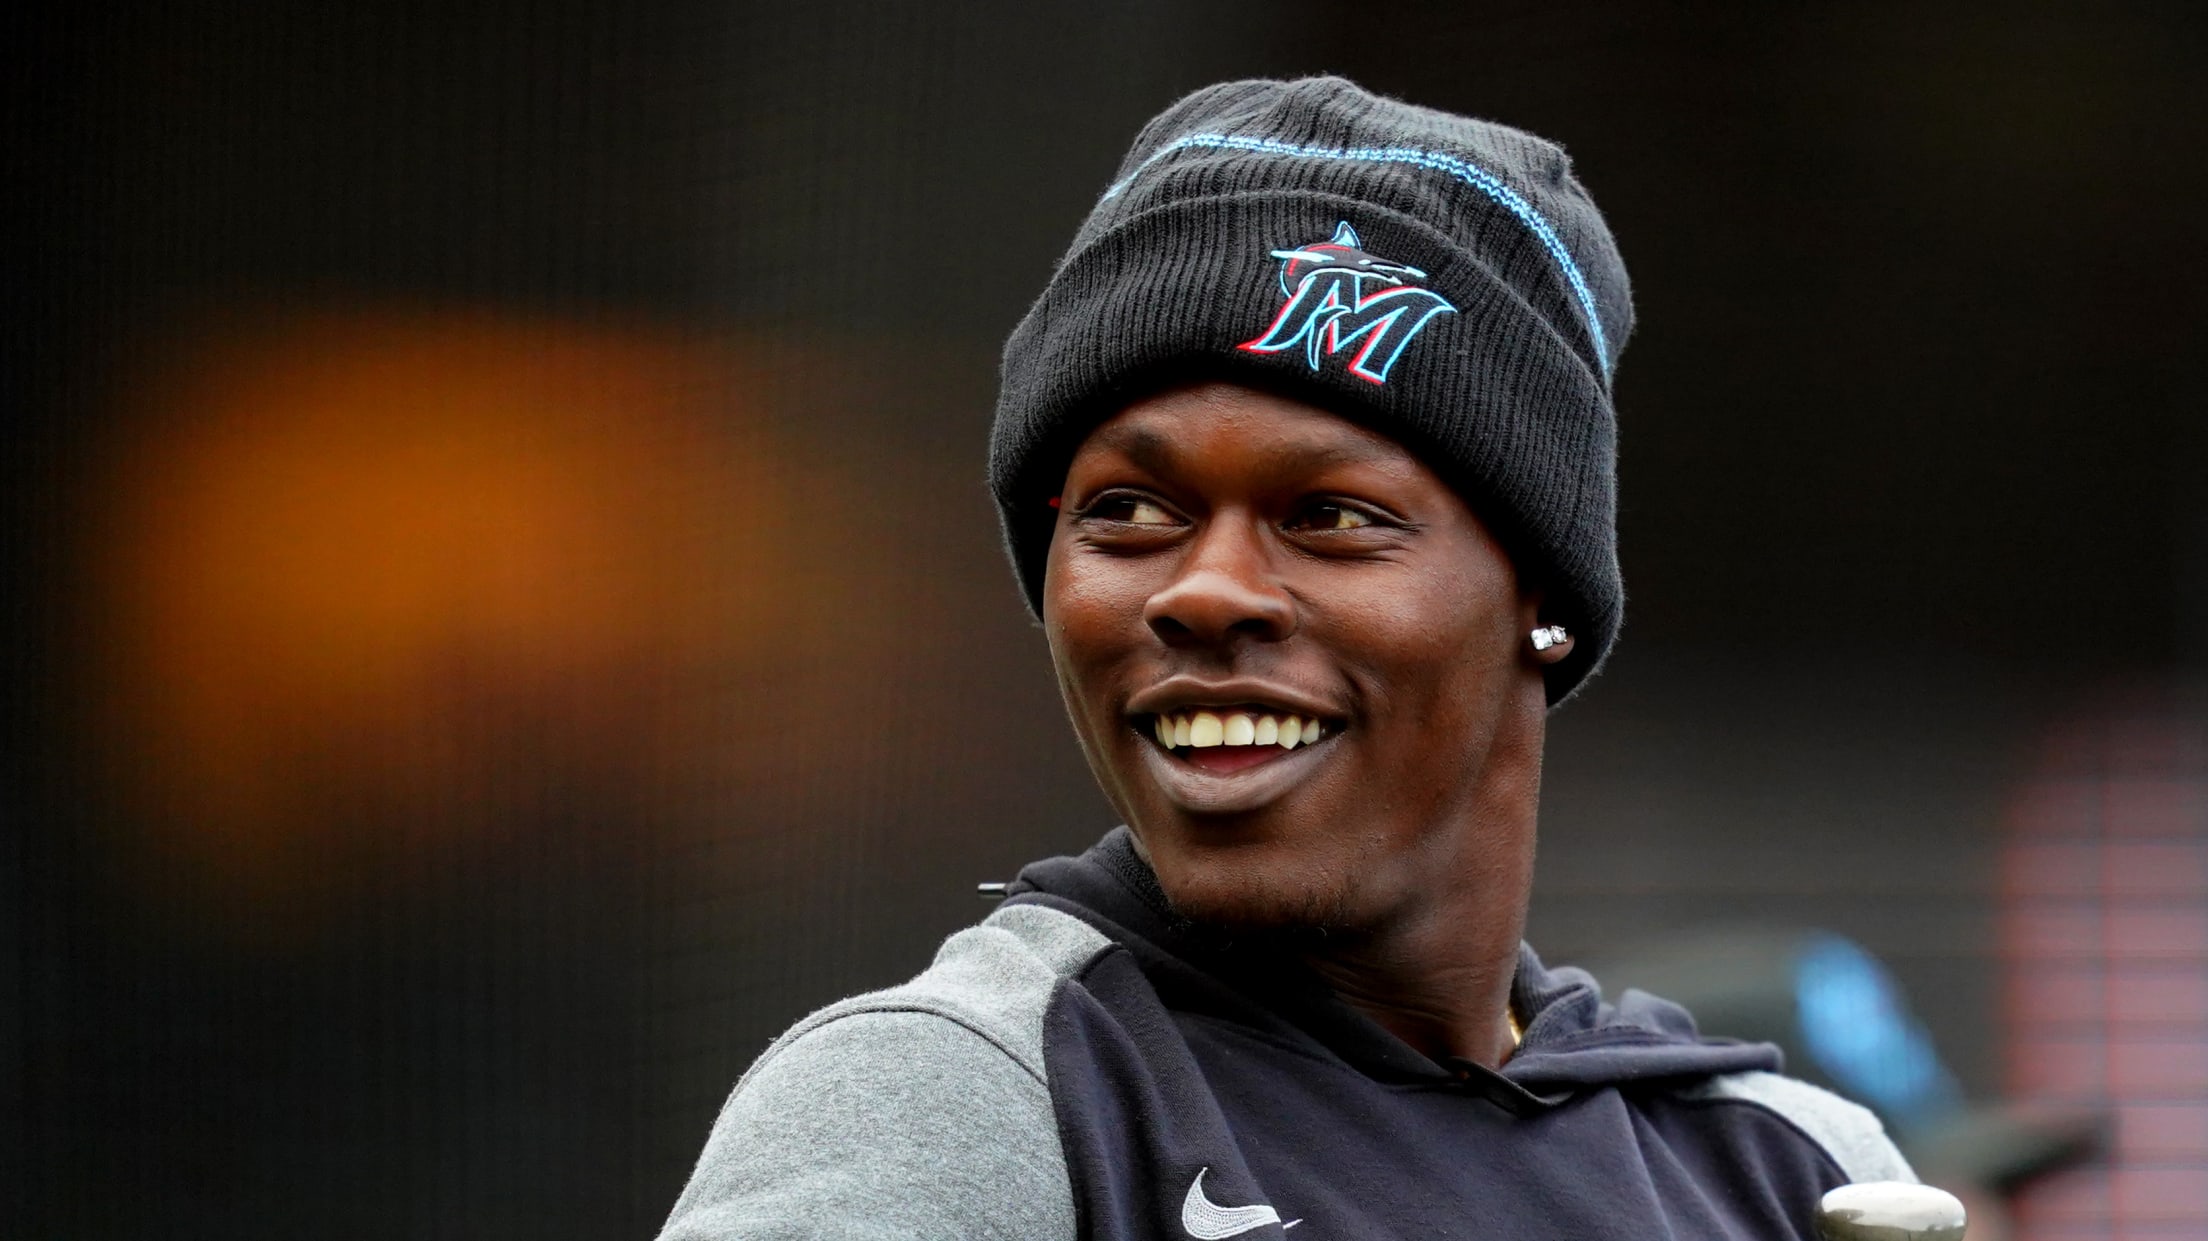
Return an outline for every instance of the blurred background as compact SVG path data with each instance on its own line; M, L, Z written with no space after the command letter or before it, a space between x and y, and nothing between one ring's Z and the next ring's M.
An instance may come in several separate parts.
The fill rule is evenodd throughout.
M2106 1107L2109 1153L2023 1189L2016 1235L2044 1239L2208 1236L2208 443L2199 384L2207 26L2180 4L1165 3L223 3L10 6L5 16L0 504L0 1237L649 1237L666 1213L730 1084L773 1034L816 1004L917 972L941 936L987 912L972 888L1108 829L998 547L981 471L997 350L1140 124L1181 92L1226 76L1342 72L1377 90L1530 128L1568 146L1632 265L1641 327L1619 374L1628 627L1607 674L1554 717L1533 940L1553 963L1729 928L1822 927L1884 960L1961 1096Z

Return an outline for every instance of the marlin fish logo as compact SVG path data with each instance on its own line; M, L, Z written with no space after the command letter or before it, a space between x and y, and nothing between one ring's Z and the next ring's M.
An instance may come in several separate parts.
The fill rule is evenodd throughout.
M1319 370L1321 354L1333 355L1355 346L1357 350L1347 365L1353 375L1377 385L1385 382L1391 367L1412 339L1436 316L1457 311L1446 299L1411 282L1426 279L1426 273L1412 266L1383 260L1365 251L1354 229L1344 220L1329 240L1270 253L1281 262L1278 284L1287 299L1263 335L1239 345L1240 350L1256 353L1281 353L1300 346L1311 370Z

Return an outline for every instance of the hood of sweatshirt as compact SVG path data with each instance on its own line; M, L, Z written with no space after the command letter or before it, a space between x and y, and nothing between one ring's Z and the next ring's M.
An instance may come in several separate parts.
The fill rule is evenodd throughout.
M1047 859L1025 867L1008 889L1008 902L1043 904L1081 918L1130 952L1167 1007L1240 1023L1277 1038L1320 1047L1377 1080L1488 1083L1498 1100L1518 1110L1557 1104L1583 1090L1638 1082L1782 1069L1781 1052L1770 1044L1702 1037L1685 1008L1630 988L1613 1002L1605 999L1596 981L1582 969L1547 967L1523 944L1513 985L1513 1006L1523 1020L1522 1043L1498 1072L1467 1061L1430 1059L1351 1006L1277 937L1232 937L1178 916L1123 826L1079 856Z

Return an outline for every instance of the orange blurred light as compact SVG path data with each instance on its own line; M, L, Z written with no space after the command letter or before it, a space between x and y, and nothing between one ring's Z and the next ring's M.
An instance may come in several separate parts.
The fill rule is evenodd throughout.
M765 654L794 585L781 468L743 412L741 378L726 348L696 337L435 311L353 312L269 320L191 338L138 384L96 524L98 723L112 744L126 802L172 858L225 893L270 896L339 867L386 858L411 832L497 833L543 810L529 790L551 785L570 795L636 784L656 753L696 727L682 685Z

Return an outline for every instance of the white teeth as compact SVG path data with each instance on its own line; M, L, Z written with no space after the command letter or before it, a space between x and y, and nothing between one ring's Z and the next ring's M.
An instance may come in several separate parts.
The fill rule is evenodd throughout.
M1289 750L1316 742L1323 732L1320 720L1292 715L1254 715L1245 711L1230 711L1223 715L1209 710L1189 714L1159 715L1153 719L1153 732L1160 745L1170 748L1208 748L1220 746L1278 745Z

